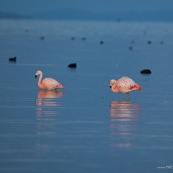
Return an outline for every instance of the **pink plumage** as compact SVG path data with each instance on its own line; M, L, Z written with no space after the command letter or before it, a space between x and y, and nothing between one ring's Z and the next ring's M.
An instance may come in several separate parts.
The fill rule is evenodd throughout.
M39 76L38 85L39 88L41 89L54 90L58 88L64 88L62 84L59 83L59 82L52 78L45 78L43 81L42 78L43 75L41 71L37 71L35 75L35 77Z
M123 77L118 80L117 81L113 79L110 81L110 87L113 92L118 93L123 93L125 94L135 90L140 90L141 92L142 88L130 78L127 77Z

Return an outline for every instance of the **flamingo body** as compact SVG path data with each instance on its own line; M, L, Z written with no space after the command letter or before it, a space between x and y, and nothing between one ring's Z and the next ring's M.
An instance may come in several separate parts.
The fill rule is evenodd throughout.
M54 90L60 88L64 88L62 84L59 83L59 82L52 78L45 78L43 81L42 78L43 75L41 71L37 71L35 75L35 77L39 76L38 85L39 88L42 89L46 89L50 91L50 90Z
M123 77L118 80L117 81L113 79L110 81L110 87L113 92L118 93L123 93L125 94L135 90L140 90L141 92L142 88L130 78L127 77Z

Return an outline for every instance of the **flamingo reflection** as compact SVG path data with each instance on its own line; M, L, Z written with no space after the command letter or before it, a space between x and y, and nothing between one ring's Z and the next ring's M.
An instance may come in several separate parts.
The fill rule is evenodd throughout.
M58 98L62 97L64 93L65 92L49 91L39 91L38 94L36 102L37 108L37 120L42 119L47 117L49 119L52 117L49 115L53 115L57 113L57 110L52 108L53 109L48 109L48 107L60 107L61 105Z
M38 92L38 93L36 101L36 124L37 122L36 130L37 142L36 144L38 153L37 153L39 158L45 157L50 151L50 150L55 144L47 140L53 136L56 136L57 132L57 129L55 125L57 121L59 108L59 107L63 106L61 104L61 99L59 99L63 96L64 92L50 91L44 91L42 90Z
M55 99L58 98L59 98L63 96L64 92L52 91L42 91L44 90L40 91L39 90L37 100L36 102L37 106L58 106L58 105Z
M111 142L112 146L127 147L131 147L134 145L133 142L135 138L135 133L136 135L138 122L140 115L140 105L136 104L133 104L127 101L120 102L118 101L113 101L110 106L110 114L111 120L110 124L111 132Z

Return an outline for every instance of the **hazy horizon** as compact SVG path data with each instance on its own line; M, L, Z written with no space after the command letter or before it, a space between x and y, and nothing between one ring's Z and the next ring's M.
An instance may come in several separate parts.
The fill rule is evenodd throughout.
M25 0L0 0L0 18L16 18L20 19L20 18L43 19L48 19L71 20L116 20L120 19L125 20L137 20L141 21L145 20L150 21L173 21L173 1L169 0L163 2L162 0L157 0L151 1L147 0L143 0L139 2L138 0L133 0L130 2L123 0L105 0L101 1L97 0L90 1L78 0L68 1L70 0L45 0L39 1L29 0L31 1Z

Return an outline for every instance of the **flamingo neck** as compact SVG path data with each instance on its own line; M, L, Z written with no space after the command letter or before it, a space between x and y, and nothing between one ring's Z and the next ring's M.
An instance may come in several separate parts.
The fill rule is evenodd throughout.
M117 86L117 84L114 84L112 87L112 91L116 93L119 93L120 91Z
M42 83L42 75L41 73L39 77L38 84L39 88L44 89L45 89L44 85Z

